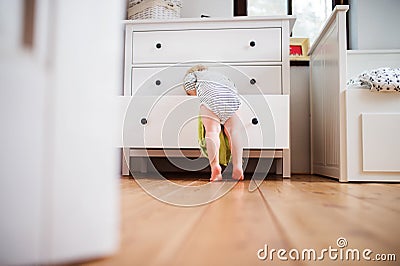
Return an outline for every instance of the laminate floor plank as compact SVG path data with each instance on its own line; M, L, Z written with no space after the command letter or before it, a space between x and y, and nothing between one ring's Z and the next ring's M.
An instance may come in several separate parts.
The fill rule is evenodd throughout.
M293 184L304 192L312 193L322 205L328 208L334 208L338 218L353 226L351 231L360 235L365 235L359 240L366 246L373 247L377 250L381 249L388 251L392 250L398 252L400 251L400 232L398 219L400 211L400 201L398 197L393 198L394 195L387 195L383 198L372 196L372 191L368 191L372 188L374 192L381 195L384 190L379 193L376 189L375 184L363 184L362 188L359 184L331 184L327 183L319 184L302 182Z
M258 259L257 251L263 248L268 243L276 246L287 247L291 245L280 231L275 219L271 216L266 208L259 191L249 192L248 189L249 181L244 181L236 184L231 191L218 200L210 204L182 247L177 250L170 265L265 265L265 261ZM277 261L281 265L301 265L301 263L285 262L281 264Z
M390 185L379 183L342 183L340 187L342 188L341 192L356 198L370 203L385 209L390 210L396 212L400 214L400 195L399 191L400 187L396 184Z
M129 182L128 186L132 186L132 190L135 190L137 195L133 197L124 193L121 198L122 217L121 226L121 248L115 256L92 262L88 262L83 265L161 265L156 261L168 261L169 252L164 250L168 250L172 247L180 247L191 232L198 219L199 220L207 206L206 205L195 208L187 208L174 206L160 201L150 196L140 188L138 184L134 182L124 180L123 184L124 190L126 187L126 183ZM168 186L169 181L151 180L151 183L156 187ZM182 184L193 184L193 180L189 181L183 180L175 182ZM166 193L172 193L167 188ZM137 198L144 198L145 202L139 199Z
M400 255L400 231L397 227L400 219L399 208L400 184L364 183L340 183L335 180L311 175L293 175L291 180L269 175L254 192L249 192L249 179L242 182L224 182L212 183L208 182L208 175L170 175L169 180L159 180L150 174L137 176L136 180L121 178L121 247L117 253L110 257L87 262L80 262L79 265L245 265L333 265L397 265L396 262L341 261L329 259L327 252L322 261L315 262L304 259L283 261L279 259L276 251L270 254L271 250L284 249L287 253L283 256L287 257L295 248L300 254L304 250L307 257L309 249L314 249L319 257L322 249L331 247L345 252L349 249L357 249L363 251L366 247L373 251L372 257L377 253ZM142 189L143 183L148 190L165 200L191 204L220 196L217 200L194 207L179 207L160 201ZM269 256L264 260L257 259L257 251L267 247ZM344 237L348 242L346 247L339 248L336 242L339 237Z
M383 210L367 202L348 195L339 191L344 188L341 183L323 182L300 182L288 180L284 180L273 187L270 182L264 182L260 189L264 196L266 203L276 215L283 226L287 229L290 240L298 249L311 248L321 250L330 246L337 248L336 240L340 237L344 237L348 243L348 248L371 249L377 252L399 253L398 231L396 225L399 215L393 212ZM337 263L328 259L324 264ZM365 261L357 263L363 265Z

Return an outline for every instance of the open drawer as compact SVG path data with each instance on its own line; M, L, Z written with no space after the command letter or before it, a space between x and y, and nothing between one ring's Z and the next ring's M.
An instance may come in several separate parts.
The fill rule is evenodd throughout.
M123 97L125 102L130 101L123 115L122 131L123 137L122 147L137 148L198 148L198 124L199 102L198 97L188 96L166 96L162 97L152 96L137 96L133 97ZM285 95L245 95L242 99L242 106L238 112L245 130L247 142L244 148L257 149L287 149L289 146L289 96Z

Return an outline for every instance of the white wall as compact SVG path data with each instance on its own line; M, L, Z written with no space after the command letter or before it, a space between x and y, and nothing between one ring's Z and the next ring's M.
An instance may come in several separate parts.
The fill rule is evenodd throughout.
M350 0L349 21L350 25L349 32L349 49L358 50L367 49L400 49L400 37L399 33L400 18L399 14L400 10L400 0Z
M310 108L309 85L309 66L292 66L290 69L291 94L290 95L290 127L291 133L291 171L295 174L310 174Z
M183 6L181 12L181 18L188 18L192 17L196 18L200 18L201 15L208 15L212 17L233 17L233 0L217 0L219 1L213 0L182 0L182 4Z

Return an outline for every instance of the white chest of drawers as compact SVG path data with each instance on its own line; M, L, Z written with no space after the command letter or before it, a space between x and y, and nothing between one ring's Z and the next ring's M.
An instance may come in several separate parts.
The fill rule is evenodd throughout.
M225 19L183 19L164 21L126 21L126 28L124 82L124 96L131 98L126 112L123 139L124 153L129 162L129 156L144 155L140 152L149 149L155 154L157 149L198 150L197 131L197 120L199 104L197 97L187 96L182 87L182 80L188 68L201 62L211 69L225 74L234 82L243 101L240 116L246 129L247 141L244 149L265 151L264 156L273 156L282 160L280 170L285 178L290 176L289 113L289 36L295 20L291 15L281 17L241 17ZM126 164L123 173L129 174ZM145 154L152 155L148 150Z

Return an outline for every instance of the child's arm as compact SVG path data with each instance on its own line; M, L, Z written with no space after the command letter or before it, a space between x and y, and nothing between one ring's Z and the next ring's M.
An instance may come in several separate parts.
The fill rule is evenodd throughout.
M195 87L197 79L194 73L190 73L186 75L183 82L183 86L185 90L188 95L195 95L194 92L196 92Z

